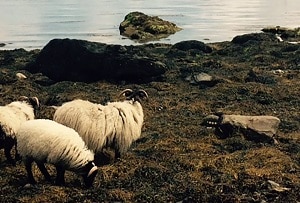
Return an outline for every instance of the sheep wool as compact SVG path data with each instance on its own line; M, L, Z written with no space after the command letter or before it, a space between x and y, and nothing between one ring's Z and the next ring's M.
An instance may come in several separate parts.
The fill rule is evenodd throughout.
M23 122L27 120L31 120L34 119L34 110L32 106L25 102L17 101L16 101L4 106L0 106L0 125L3 131L6 135L10 135L13 138L15 138L15 134L18 129Z
M106 105L97 104L87 101L77 99L64 104L56 110L53 120L63 124L76 130L81 135L87 146L97 154L102 152L103 148L108 147L113 147L116 153L116 157L120 157L120 155L127 151L133 141L136 141L141 135L141 130L144 120L144 115L142 107L139 101L131 99L120 102L110 102Z
M81 175L89 176L90 172L94 172L95 168L92 167L88 168L87 167L94 159L94 153L86 147L85 143L76 131L70 128L51 120L43 119L38 119L32 120L23 123L17 133L18 141L18 150L26 166L29 162L30 168L32 160L38 163L42 163L46 162L55 165L58 170L68 170L73 171ZM60 171L57 171L59 177ZM31 170L27 173L32 173ZM32 179L31 182L35 182Z
M28 97L23 96L19 98L19 101L15 101L11 103L4 106L0 106L0 138L1 140L0 144L0 148L4 148L6 158L7 158L8 162L15 164L15 162L12 158L10 152L13 146L16 145L16 133L22 123L28 120L32 120L35 116L34 113L35 107L39 107L39 100L35 97L28 98ZM15 157L17 160L18 154L17 149Z

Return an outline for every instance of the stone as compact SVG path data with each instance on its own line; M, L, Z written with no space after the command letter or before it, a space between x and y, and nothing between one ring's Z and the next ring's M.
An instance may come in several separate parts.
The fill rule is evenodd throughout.
M219 137L224 138L231 136L236 133L240 132L248 139L260 142L261 141L270 141L274 139L274 135L276 135L280 123L280 119L276 117L272 116L264 116L266 115L258 116L232 115L224 115L220 113L216 115L209 115L203 119L202 124L207 127L216 127L216 133Z
M32 73L41 73L55 81L68 81L89 82L93 82L101 80L105 80L115 82L128 82L143 83L158 80L166 72L166 65L160 61L144 56L137 55L139 47L115 45L108 45L103 43L91 42L83 40L69 39L53 39L41 50L34 62L27 65L25 69Z
M212 87L218 83L219 81L217 79L210 75L206 73L200 72L202 73L193 73L185 78L185 80L189 81L190 85L191 84L199 85L204 88L205 87Z
M249 41L252 42L270 41L274 41L276 40L276 36L270 33L253 33L249 34L239 35L234 37L231 42L235 44L244 44Z
M172 34L176 33L178 31L182 30L182 29L178 27L173 23L163 20L160 18L156 16L149 16L141 12L132 12L128 14L127 14L124 19L120 24L119 28L120 32L120 34L138 42L145 42L157 40L163 38L165 38Z
M175 49L183 51L196 50L200 51L204 53L210 53L214 50L209 46L207 45L203 42L195 40L185 40L187 41L182 41L177 43L172 46L172 49Z

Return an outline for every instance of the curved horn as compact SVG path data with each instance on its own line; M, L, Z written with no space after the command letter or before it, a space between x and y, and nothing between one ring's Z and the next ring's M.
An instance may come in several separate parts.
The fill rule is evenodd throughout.
M30 99L28 97L24 96L20 96L18 99L18 101L28 101Z
M87 176L88 177L94 173L94 171L98 170L97 166L94 165L90 170Z
M124 95L126 98L130 95L128 94L130 94L134 91L131 89L126 89L122 91L119 95L120 96Z
M148 95L145 90L140 89L139 91L138 89L138 94L141 98L145 98L143 97L148 98Z
M31 97L30 99L35 103L37 107L40 107L40 105L39 101L37 97Z

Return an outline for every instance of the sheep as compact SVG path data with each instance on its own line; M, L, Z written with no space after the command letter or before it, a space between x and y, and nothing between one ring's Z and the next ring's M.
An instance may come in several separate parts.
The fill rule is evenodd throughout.
M119 158L126 152L133 142L140 138L142 126L144 121L144 116L143 109L141 105L141 100L144 98L148 98L148 94L143 90L136 90L126 89L119 94L126 97L125 101L113 102L109 102L105 105L98 104L85 100L81 100L79 99L64 103L63 105L57 108L54 114L53 120L76 130L82 137L89 149L93 150L95 154L95 161L98 165L101 161L99 157L103 158L104 149L109 148L113 148L115 153L115 159Z
M91 187L98 171L97 167L94 163L94 153L90 150L89 150L80 136L74 129L67 127L52 120L46 119L37 119L24 122L20 127L17 133L18 145L18 149L27 172L29 183L33 185L36 184L32 171L32 163L35 162L47 181L51 181L50 175L45 167L45 163L54 164L57 173L55 183L57 185L65 185L64 174L66 170L72 171L82 176L85 184L87 187Z
M39 106L39 101L37 97L29 97L21 96L18 100L10 103L4 106L0 106L0 149L4 148L4 152L8 163L15 165L16 161L19 157L17 150L17 142L15 134L22 122L34 119L35 115L35 111ZM15 145L15 161L11 155L11 150Z

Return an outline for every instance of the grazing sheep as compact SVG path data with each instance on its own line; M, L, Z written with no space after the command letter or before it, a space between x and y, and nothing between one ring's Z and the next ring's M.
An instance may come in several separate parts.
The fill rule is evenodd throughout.
M64 185L65 183L64 176L65 170L73 171L82 176L85 184L88 187L92 186L94 180L98 170L93 161L94 159L94 153L86 147L85 143L76 131L70 128L51 120L43 119L37 119L24 122L19 129L17 133L18 145L18 149L26 168L28 179L30 184L35 184L36 182L33 176L32 169L32 162L35 162L47 181L51 181L50 175L45 167L44 163L51 163L56 167L57 173L55 184L59 185Z
M89 149L94 151L97 163L98 165L98 157L103 155L103 149L110 147L114 149L115 153L115 158L120 158L123 153L126 152L133 142L140 138L141 134L141 129L143 124L144 118L143 110L141 104L141 99L149 97L144 90L136 90L126 89L119 94L125 96L127 100L120 102L110 102L105 105L97 104L82 100L75 100L65 103L56 110L53 120L76 130L82 137Z
M35 97L27 98L29 97L22 96L18 100L4 106L0 106L0 149L4 148L5 155L8 163L15 165L15 162L18 158L17 146L15 133L23 122L34 119L35 115L35 110L39 105L39 100ZM11 156L11 150L15 145L15 160Z

